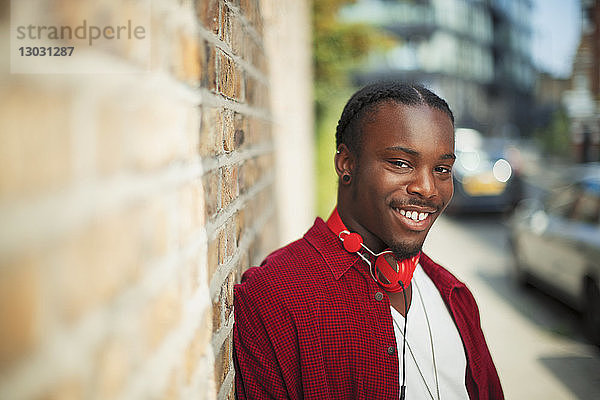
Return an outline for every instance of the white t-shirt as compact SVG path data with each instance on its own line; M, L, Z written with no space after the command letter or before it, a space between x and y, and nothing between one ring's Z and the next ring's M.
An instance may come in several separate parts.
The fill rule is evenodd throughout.
M469 399L465 384L466 366L466 359L462 342L457 329L446 306L434 284L418 264L413 276L412 302L408 312L407 328L406 361L406 400L438 398L432 354L431 342L425 310L429 321L433 343L439 391L439 398L444 400L463 399ZM398 351L400 378L400 385L402 385L402 356L404 317L390 306Z

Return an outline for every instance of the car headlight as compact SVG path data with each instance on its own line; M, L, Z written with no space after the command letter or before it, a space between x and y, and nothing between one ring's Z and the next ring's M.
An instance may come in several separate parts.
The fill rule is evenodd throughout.
M494 178L500 182L507 182L510 178L512 174L512 169L510 163L504 159L500 159L495 162L492 170Z

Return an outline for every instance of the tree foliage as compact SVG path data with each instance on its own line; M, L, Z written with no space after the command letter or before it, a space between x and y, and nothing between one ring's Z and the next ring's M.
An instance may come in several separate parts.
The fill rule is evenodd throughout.
M535 136L545 153L561 157L566 157L570 154L571 148L570 138L569 134L570 130L570 122L566 110L561 108L554 112L550 121L546 126L539 128L535 131Z
M361 24L351 24L341 22L338 17L339 11L343 6L355 3L357 0L313 0L312 5L313 29L313 62L315 82L315 94L317 118L318 123L332 92L351 85L348 78L350 68L357 65L368 53L372 49L385 46L391 42L390 38L372 26Z

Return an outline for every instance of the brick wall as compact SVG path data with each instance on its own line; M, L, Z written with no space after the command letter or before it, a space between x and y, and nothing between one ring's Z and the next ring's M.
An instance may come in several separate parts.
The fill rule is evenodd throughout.
M276 8L276 0L152 0L150 71L144 71L135 48L127 47L114 54L94 53L94 62L129 68L130 74L86 74L30 75L9 73L8 56L0 61L0 399L233 399L233 371L231 359L232 290L246 266L257 263L280 242L275 166L278 145L272 138L284 128L274 125L273 92L281 100L281 88L272 79L269 66L276 56L264 39L273 33L271 25L265 23L262 10ZM41 0L41 4L68 20L81 20L96 12L135 13L148 4L141 1ZM305 67L298 75L292 64L285 79L309 82ZM8 29L10 16L6 2L0 7L3 34ZM271 14L272 18L307 19L306 6L303 15ZM0 44L3 54L8 54L8 35L2 34ZM287 50L307 52L300 40ZM297 134L307 136L312 125L305 117L307 128ZM32 6L31 15L45 8ZM306 103L306 96L291 101ZM278 4L305 3L286 0Z

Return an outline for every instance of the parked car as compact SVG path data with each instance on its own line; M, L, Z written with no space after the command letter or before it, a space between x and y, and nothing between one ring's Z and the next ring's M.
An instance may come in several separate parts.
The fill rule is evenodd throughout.
M509 238L515 261L513 273L518 283L535 285L583 313L583 318L586 330L593 342L600 345L600 165L591 165L574 176L570 184L551 192L544 201L532 200L523 200L516 208L509 222L510 231Z
M516 167L516 159L518 155L518 149L506 142L497 139L485 138L477 130L461 128L456 130L456 139L455 152L457 157L453 170L454 195L447 211L451 213L468 212L500 212L512 209L522 197L522 186L519 171Z

